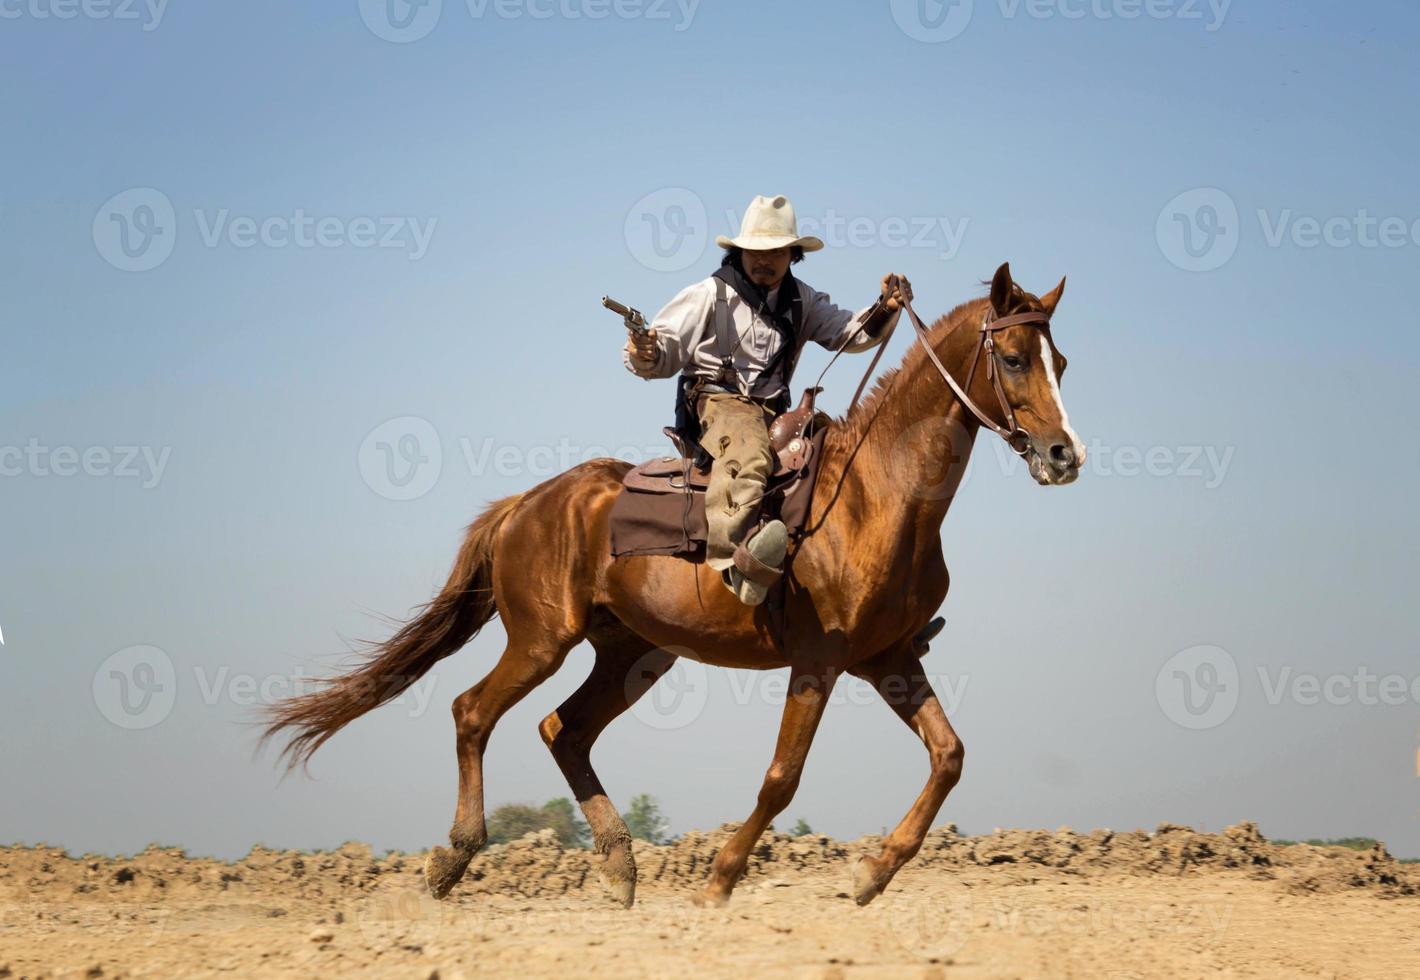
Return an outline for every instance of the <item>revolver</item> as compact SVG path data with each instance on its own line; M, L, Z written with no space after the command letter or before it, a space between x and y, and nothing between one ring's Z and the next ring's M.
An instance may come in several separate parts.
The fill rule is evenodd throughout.
M626 306L607 296L602 296L602 303L604 307L621 316L626 327L637 335L644 335L648 330L645 317L641 312L633 308Z

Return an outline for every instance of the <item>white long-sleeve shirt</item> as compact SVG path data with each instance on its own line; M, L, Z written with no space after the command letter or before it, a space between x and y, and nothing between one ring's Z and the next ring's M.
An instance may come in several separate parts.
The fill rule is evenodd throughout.
M645 379L666 378L680 372L714 376L722 365L713 320L717 281L711 276L684 289L658 313L650 324L657 332L657 360L648 368L641 368L625 349L622 360L629 371ZM742 383L751 384L747 394L757 398L772 398L785 390L778 371L774 377L765 377L763 372L784 342L782 334L752 309L734 290L727 287L728 307L733 329L740 339L732 358ZM833 304L829 296L796 279L802 304L801 342L813 341L833 351L842 346L847 336L860 330L861 320L871 307L852 313ZM899 314L895 313L876 337L868 337L864 331L847 345L846 351L856 352L872 348L889 336ZM779 286L769 292L768 306L776 308Z

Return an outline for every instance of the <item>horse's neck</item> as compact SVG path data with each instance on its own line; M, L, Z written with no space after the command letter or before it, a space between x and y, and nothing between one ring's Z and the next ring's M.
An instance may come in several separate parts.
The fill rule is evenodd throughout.
M962 477L979 425L946 384L916 339L898 369L880 381L870 397L856 408L837 430L827 450L820 484L837 484L838 501L825 515L826 524L833 520L836 509L860 524L866 516L878 533L864 536L861 529L843 525L842 532L852 538L855 552L861 548L919 546L921 541L902 541L908 530L926 531L939 529ZM980 335L975 328L986 312L986 299L961 305L929 331L934 349L958 383L965 384Z

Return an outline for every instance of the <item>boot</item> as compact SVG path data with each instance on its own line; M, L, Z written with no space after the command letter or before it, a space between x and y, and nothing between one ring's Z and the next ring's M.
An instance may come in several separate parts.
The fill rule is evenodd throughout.
M740 567L733 567L725 572L726 585L745 605L756 606L764 602L772 586L782 572L788 544L787 530L782 521L774 520L769 522L742 544L736 554L736 564L756 564L761 569L768 569L754 576L760 581L751 580ZM740 551L748 553L749 562L745 561Z

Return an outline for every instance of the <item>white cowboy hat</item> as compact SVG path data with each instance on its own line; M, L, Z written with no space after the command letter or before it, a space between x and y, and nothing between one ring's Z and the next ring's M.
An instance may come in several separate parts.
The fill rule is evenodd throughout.
M768 197L760 195L754 198L744 214L739 235L733 239L723 235L716 237L716 244L722 248L737 247L748 250L769 250L798 245L807 253L824 248L823 240L812 236L799 236L794 209L790 201L783 195Z

